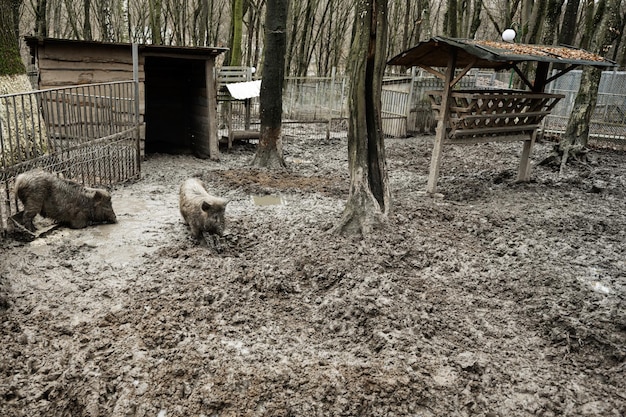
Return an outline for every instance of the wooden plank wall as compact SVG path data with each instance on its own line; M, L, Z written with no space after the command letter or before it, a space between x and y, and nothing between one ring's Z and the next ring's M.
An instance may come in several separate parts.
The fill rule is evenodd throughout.
M52 44L39 44L37 48L37 66L39 70L39 89L45 89L93 83L102 83L106 82L132 80L133 76L133 67L131 46L109 45L96 45L90 44L85 46L70 44L66 45ZM141 151L143 156L145 145L145 126L144 122L145 106L145 86L144 58L140 53L138 65L139 87L139 112L141 147Z

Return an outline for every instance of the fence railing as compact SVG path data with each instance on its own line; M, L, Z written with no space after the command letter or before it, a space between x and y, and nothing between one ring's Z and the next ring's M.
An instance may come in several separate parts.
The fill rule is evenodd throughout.
M404 137L412 134L434 131L435 121L431 106L426 92L442 88L442 81L429 75L425 76L416 73L409 76L385 78L382 93L382 110L383 128L385 135L392 137ZM287 78L283 98L283 120L318 123L324 120L345 119L348 113L348 94L349 82L344 76L328 77ZM605 71L602 75L596 108L590 125L590 140L611 141L626 145L626 72ZM563 134L577 94L581 71L571 71L548 85L547 93L564 94L565 96L544 120L541 129L542 133L558 136ZM457 83L459 89L505 89L510 88L512 79L509 72L471 71ZM253 124L258 122L258 99L252 99L251 104ZM236 117L244 112L238 111L234 105L233 115L235 123L244 124L244 120Z
M626 146L626 71L603 71L599 85L597 103L591 119L589 141L613 142ZM544 121L543 129L546 133L558 135L564 133L579 87L582 73L580 69L568 73L549 84L547 91L551 93L565 94L565 98L558 104Z
M16 175L34 168L42 168L89 186L109 186L139 177L140 173L139 135L138 118L136 112L136 84L134 80L67 87L0 96L0 234L6 233L11 227L10 217L18 212L18 202L13 190Z

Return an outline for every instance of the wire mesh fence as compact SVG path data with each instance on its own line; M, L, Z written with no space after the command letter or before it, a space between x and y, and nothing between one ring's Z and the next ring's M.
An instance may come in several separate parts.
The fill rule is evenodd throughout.
M434 133L436 122L426 91L442 89L442 81L435 77L418 73L407 76L393 76L385 77L381 96L383 132L387 137L403 137L423 133ZM342 76L327 77L287 78L283 96L283 119L285 123L333 123L332 120L343 120L347 126L349 80ZM590 142L612 142L626 147L626 72L604 71L599 88L597 104L590 125ZM581 70L570 72L549 83L546 92L566 95L544 120L540 132L557 138L563 135L579 88ZM457 83L457 89L513 89L513 77L511 72L471 71ZM254 129L258 124L259 101L257 96L247 103L232 101L232 129ZM327 134L319 129L322 136ZM222 121L221 126L227 125Z
M606 71L602 73L598 89L597 103L591 119L589 141L611 142L626 146L626 71ZM543 127L544 133L558 136L564 133L578 92L582 75L582 70L575 70L566 74L549 84L547 92L564 94L565 98L553 109L550 115L545 118Z
M88 186L108 186L139 177L140 168L138 119L136 109L136 84L132 81L122 81L60 88L5 95L0 96L0 234L5 234L12 227L10 218L18 212L18 202L13 190L15 179L19 174L35 168L41 168L58 174Z

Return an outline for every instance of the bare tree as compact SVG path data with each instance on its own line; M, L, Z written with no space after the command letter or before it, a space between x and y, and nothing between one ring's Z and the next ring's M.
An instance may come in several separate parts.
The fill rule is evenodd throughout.
M444 33L449 36L454 38L458 37L457 17L458 5L458 0L447 0L447 10L444 21Z
M33 3L34 13L34 36L47 37L48 35L48 28L47 5L47 0L38 0L34 5Z
M578 13L580 4L580 0L568 0L563 15L562 27L558 38L559 40L559 44L570 45L574 45L575 35L576 35L577 21Z
M351 82L349 106L348 156L350 175L350 189L347 203L339 223L334 230L340 233L359 234L365 235L386 223L387 216L390 209L391 199L386 164L384 142L382 134L381 107L382 79L386 61L387 41L387 0L357 0L356 5L356 20L353 32L350 59L350 76Z
M597 102L598 89L601 76L601 69L588 66L583 69L580 86L574 104L564 135L558 145L557 154L560 158L561 170L562 172L569 158L583 159L586 154L586 150L589 134L589 126L592 114ZM617 35L614 30L619 14L621 0L599 0L596 5L592 24L588 26L590 33L586 34L590 40L589 49L594 52L601 54L607 54L605 48L612 43Z
M427 20L430 13L429 8L429 0L408 0L403 1L390 2L389 9L390 22L399 22L395 25L389 25L388 32L388 56L396 55L414 45L418 43L422 39L422 35L428 37L430 33L422 33L424 20Z
M447 5L447 9L444 16L444 23L443 32L450 37L471 38L475 38L482 21L483 0L446 0ZM428 7L426 1L426 5L420 5L421 8ZM493 14L491 18L493 21Z
M96 18L99 24L100 34L100 40L109 42L114 40L113 32L112 9L112 2L109 0L97 0L97 14Z
M520 28L519 33L521 43L535 44L539 41L544 22L547 0L526 0L521 2L522 8L521 6Z
M617 29L620 36L616 40L614 47L614 54L612 59L622 68L626 67L626 53L625 49L622 45L626 44L626 10L623 10L620 16L620 24Z
M247 9L248 21L247 19L248 34L246 60L246 65L256 67L258 64L260 58L259 54L259 50L261 30L262 15L265 4L265 0L249 0L249 4Z
M546 13L545 26L541 44L552 45L556 43L558 34L559 26L559 22L561 18L561 13L565 0L548 0Z
M83 39L92 40L91 15L91 0L84 0L83 5L84 14L83 29Z
M0 0L0 75L7 75L24 74L26 71L20 56L18 39L19 35L19 10L21 6L22 0Z
M230 43L230 49L227 60L231 66L240 66L242 59L242 49L241 49L243 30L243 0L232 0L231 28Z
M152 44L160 45L163 44L162 29L163 29L162 12L162 0L149 0L149 22L151 41Z
M283 157L282 144L282 97L284 77L286 42L286 28L289 0L268 0L265 21L265 52L260 93L260 138L252 165L256 166L277 169L285 168L286 164Z
M314 46L314 52L317 64L317 72L319 76L327 76L331 73L333 68L339 67L342 60L344 60L343 51L348 40L344 34L351 33L354 10L354 3L337 0L327 0L325 8L329 14L327 19L320 22L321 26L320 41L316 42Z

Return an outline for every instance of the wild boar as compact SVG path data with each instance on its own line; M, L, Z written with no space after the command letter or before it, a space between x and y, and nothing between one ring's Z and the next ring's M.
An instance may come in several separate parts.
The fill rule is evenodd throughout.
M197 178L189 178L180 185L179 204L180 211L185 223L189 225L193 238L200 240L203 236L203 232L222 236L225 228L225 210L228 200L214 196L208 193L203 182Z
M58 223L76 229L85 227L91 224L102 223L116 223L116 216L112 207L111 196L107 190L85 187L78 183L61 178L54 174L38 169L18 175L15 184L15 192L24 206L23 221L25 227L32 232L36 231L32 221L37 214L54 220Z

